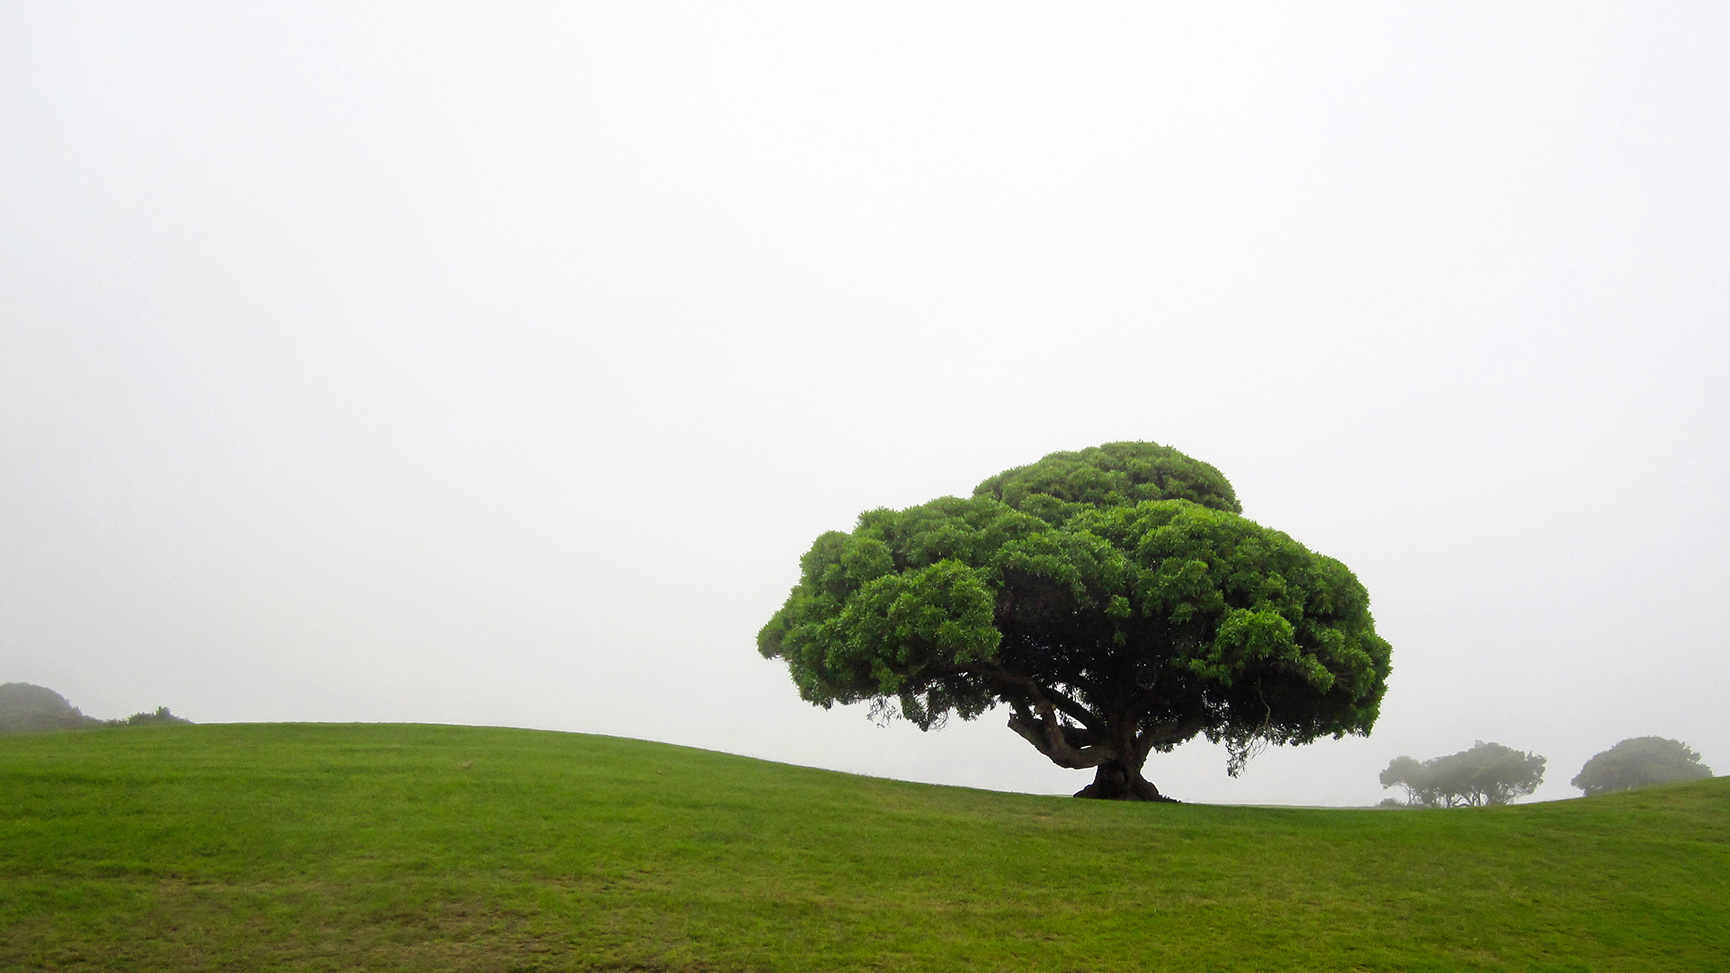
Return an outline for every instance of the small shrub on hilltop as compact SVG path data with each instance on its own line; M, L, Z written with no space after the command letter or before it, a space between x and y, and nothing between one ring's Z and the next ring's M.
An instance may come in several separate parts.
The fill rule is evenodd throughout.
M164 706L151 713L141 712L126 718L106 721L107 725L117 726L163 725L170 724L190 724L192 721L172 714L168 707Z

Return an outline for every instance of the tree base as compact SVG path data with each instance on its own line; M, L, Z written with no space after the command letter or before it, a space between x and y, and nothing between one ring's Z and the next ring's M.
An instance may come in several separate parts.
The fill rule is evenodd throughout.
M1073 797L1090 799L1181 803L1175 799L1164 795L1138 772L1119 765L1106 764L1098 767L1095 780L1087 786L1075 793Z

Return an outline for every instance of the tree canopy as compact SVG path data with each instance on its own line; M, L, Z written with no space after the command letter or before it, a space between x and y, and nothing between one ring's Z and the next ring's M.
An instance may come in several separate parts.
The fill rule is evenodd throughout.
M1407 804L1415 806L1440 807L1502 805L1517 797L1531 795L1542 780L1547 759L1532 753L1518 751L1500 744L1478 741L1471 749L1421 762L1409 756L1396 756L1378 778L1384 788L1399 786L1405 790Z
M1655 784L1708 778L1712 776L1712 770L1701 762L1702 757L1682 742L1654 736L1626 739L1589 759L1570 783L1590 796Z
M862 513L851 533L825 532L801 559L801 579L758 637L763 656L784 659L803 699L823 707L865 701L931 730L953 715L969 720L1002 703L1012 710L1008 726L1058 766L1097 771L1080 796L1158 800L1160 792L1140 774L1148 756L1199 736L1227 744L1233 775L1258 747L1370 732L1389 673L1390 647L1374 631L1367 592L1345 565L1243 517L1232 486L1217 469L1157 443L1127 442L1059 453L986 479L967 498L945 497L903 510L877 509Z

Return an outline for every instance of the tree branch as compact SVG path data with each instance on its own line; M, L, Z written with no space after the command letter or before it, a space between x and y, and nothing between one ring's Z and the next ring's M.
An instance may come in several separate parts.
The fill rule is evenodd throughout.
M1036 694L1031 708L1028 702L1016 697L1007 697L1015 711L1007 723L1009 727L1057 765L1071 769L1085 769L1118 759L1117 749L1093 742L1093 734L1087 728L1064 726L1051 701L1038 694L1035 686L1030 692Z
M1142 728L1136 733L1133 746L1135 757L1143 762L1154 748L1162 744L1169 743L1176 744L1190 739L1205 728L1206 720L1192 717L1173 724L1160 724Z
M999 666L992 666L986 671L996 685L997 691L1006 699L1013 701L1013 695L1007 691L1010 687L1024 691L1033 703L1045 702L1067 715L1096 735L1103 734L1104 730L1100 718L1062 691L1045 686L1028 676Z

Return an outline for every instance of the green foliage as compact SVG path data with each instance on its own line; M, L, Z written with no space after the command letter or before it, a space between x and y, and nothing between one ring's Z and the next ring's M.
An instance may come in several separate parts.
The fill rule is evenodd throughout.
M116 726L137 726L183 724L188 724L192 721L173 715L168 708L164 706L152 712L144 712L136 713L127 718L106 721L107 725Z
M1656 784L1707 778L1712 776L1712 770L1700 762L1702 757L1682 742L1653 736L1626 739L1589 759L1570 783L1590 796Z
M1429 781L1423 764L1411 757L1402 755L1393 759L1387 768L1383 770L1379 776L1379 781L1384 789L1400 785L1405 791L1407 805L1415 806L1429 804L1427 792ZM1394 799L1389 798L1384 800L1384 804Z
M1144 973L1149 970L1712 970L1730 953L1730 781L1714 780L1592 799L1497 808L1475 813L1109 804L886 781L624 739L496 728L255 724L10 737L0 742L0 970L115 971L663 971Z
M1233 488L1217 469L1169 448L1150 443L1122 442L1071 452L1054 453L1033 464L1008 470L982 482L974 491L974 496L987 496L1051 523L1062 523L1083 510L1124 506L1151 500L1185 500L1232 513L1242 513Z
M1374 723L1389 669L1389 645L1375 634L1366 592L1346 566L1242 517L1232 487L1216 469L1169 448L1149 443L1118 443L1049 457L986 479L969 498L947 497L904 510L868 510L851 533L826 532L801 560L801 581L758 636L763 656L784 659L803 699L822 706L870 700L930 729L952 714L969 719L1000 703L1014 709L1011 727L1054 762L1067 767L1113 767L1136 787L1145 757L1200 735L1229 744L1234 774L1251 751L1267 743L1305 743L1324 735L1367 734Z
M1500 744L1478 741L1471 749L1454 754L1430 759L1421 763L1409 756L1396 756L1378 777L1384 788L1399 786L1405 790L1407 805L1431 807L1490 806L1507 804L1516 797L1531 795L1542 781L1546 759L1533 753L1516 751Z

